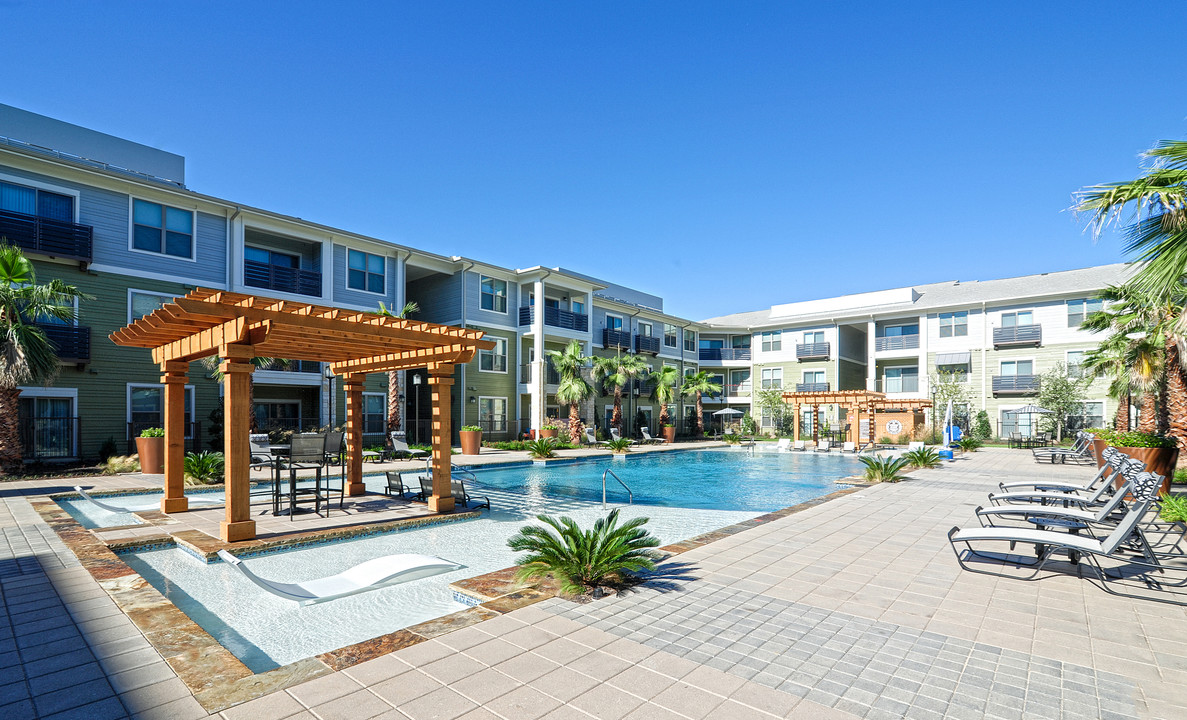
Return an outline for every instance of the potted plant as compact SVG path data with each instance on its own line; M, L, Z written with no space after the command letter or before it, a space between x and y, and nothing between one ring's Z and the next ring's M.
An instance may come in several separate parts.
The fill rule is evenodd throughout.
M559 425L552 422L548 422L541 427L540 434L540 438L557 438L560 429Z
M460 430L461 453L465 455L476 455L480 454L482 438L482 430L479 426L469 425L465 425Z
M666 422L661 428L661 432L667 443L668 444L675 444L676 429L675 425Z
M1175 440L1161 435L1136 431L1119 431L1107 429L1095 429L1087 431L1094 435L1093 448L1099 467L1103 462L1102 454L1105 447L1111 446L1130 457L1145 463L1147 471L1160 475L1164 478L1159 494L1168 493L1174 475L1179 451ZM1120 487L1123 480L1118 473L1114 480L1115 487Z
M155 427L144 429L141 433L136 439L136 443L142 473L160 474L164 473L164 428Z

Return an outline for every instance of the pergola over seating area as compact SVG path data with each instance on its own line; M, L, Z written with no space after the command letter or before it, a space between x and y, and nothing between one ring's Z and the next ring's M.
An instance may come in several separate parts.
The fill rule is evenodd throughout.
M860 446L864 442L875 443L877 434L876 413L896 411L912 414L932 406L932 401L923 399L890 399L883 393L865 390L840 390L842 391L783 392L783 401L793 405L793 432L795 440L799 440L799 419L802 406L812 406L814 419L820 406L833 404L846 408L849 425L848 440ZM868 424L867 437L863 439L860 435L861 418L863 413L867 416ZM814 440L818 440L818 424L815 420L812 424Z
M366 373L427 367L432 403L433 492L427 503L431 512L452 512L450 391L455 364L470 362L477 350L493 348L493 343L482 339L483 332L361 312L198 288L109 335L116 345L149 348L161 369L164 386L165 494L160 507L166 513L187 511L189 503L184 494L184 398L189 362L217 354L224 387L224 445L227 518L220 525L220 537L228 543L255 538L255 522L249 518L249 473L250 381L254 357L267 357L326 362L336 375L342 375L346 401L347 495L365 494L362 476L363 389Z

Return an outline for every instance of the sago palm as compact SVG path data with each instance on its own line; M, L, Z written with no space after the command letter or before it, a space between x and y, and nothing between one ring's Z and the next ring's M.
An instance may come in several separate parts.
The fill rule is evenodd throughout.
M581 443L584 430L580 421L579 404L589 398L594 392L592 385L583 377L582 372L587 360L582 351L581 342L572 339L563 351L551 350L547 352L553 366L559 375L559 382L555 395L558 402L569 404L569 436L572 444L577 445Z
M70 321L74 319L74 299L88 297L76 288L56 279L38 285L34 264L25 257L20 249L0 238L0 331L3 335L0 348L0 470L7 472L19 466L22 459L18 414L20 385L50 384L59 372L59 362L55 347L36 322L49 320Z
M615 509L606 516L597 520L591 530L583 530L570 517L556 519L545 515L536 516L546 526L529 525L520 529L519 533L508 540L508 546L513 550L529 553L517 560L517 576L523 581L552 574L566 593L579 594L604 584L622 581L624 573L654 570L658 555L652 548L659 546L659 540L641 527L649 521L646 517L634 518L618 526L619 509Z
M611 419L611 425L621 433L623 429L621 408L622 402L622 390L634 379L647 373L650 369L643 359L636 355L619 353L614 356L606 358L593 357L593 375L596 380L613 387L613 409Z
M696 431L697 436L704 434L703 408L703 395L720 393L722 389L721 384L714 382L708 371L702 371L686 377L681 388L681 395L695 395Z
M387 433L390 439L390 433L401 429L401 410L399 397L401 393L401 371L392 370L387 373L388 386L387 407ZM377 314L389 317L394 317L404 319L410 314L420 312L419 305L414 301L408 301L401 309L400 313L393 313L383 302L379 302Z
M658 402L661 408L659 422L661 428L670 423L669 405L674 402L677 392L677 387L680 377L678 368L666 365L652 372L649 379L652 385L650 396L652 400Z

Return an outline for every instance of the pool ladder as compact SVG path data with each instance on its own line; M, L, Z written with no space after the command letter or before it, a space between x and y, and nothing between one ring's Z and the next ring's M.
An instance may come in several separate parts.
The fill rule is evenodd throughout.
M611 470L608 469L604 471L602 479L603 495L603 510L606 510L607 500L606 502L607 475L614 477L618 482L628 493L628 504L633 504L633 494L630 488Z

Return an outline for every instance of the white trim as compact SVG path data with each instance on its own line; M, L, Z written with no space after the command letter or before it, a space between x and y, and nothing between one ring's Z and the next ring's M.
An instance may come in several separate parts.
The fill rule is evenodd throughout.
M503 417L504 429L501 431L492 430L491 432L510 432L511 425L510 410L510 401L508 396L487 396L479 395L477 398L477 413L476 417L478 426L482 427L483 416L482 415L483 401L489 399L498 399L504 401L504 410ZM463 406L465 404L463 399Z
M387 287L387 275L388 261L392 259L389 256L349 247L343 245L346 255L344 262L344 269L345 273L343 290L354 292L362 292L386 298L388 298ZM378 292L351 287L349 284L350 273L351 269L349 261L351 252L356 252L364 254L366 256L374 256L383 259L384 263L383 286L383 292ZM364 268L364 274L367 275L373 274L368 270ZM333 262L331 249L331 266Z
M1037 362L1033 356L1031 357L1004 358L998 359L998 375L1003 376L1001 368L1002 364L1005 363L1030 362L1032 370L1029 374L1033 376L1039 374L1037 371Z
M177 297L177 295L128 287L126 293L128 325L137 320L132 315L132 297L133 293L157 296L163 298L167 298L171 301Z
M77 399L78 395L78 388L68 387L19 386L17 388L22 396L31 397L62 398L72 398Z
M128 195L128 251L159 258L169 258L197 263L198 228L197 223L197 210L184 208L162 202L137 197L133 195ZM164 250L165 236L162 235L162 252L156 252L134 248L134 202L138 199L164 207L191 213L191 256L185 257L168 254ZM165 220L162 216L162 232L166 234L167 230L164 226Z
M136 269L123 266L110 265L106 264L93 263L88 266L89 271L100 273L108 273L120 275L136 279L150 279L176 283L193 288L197 286L213 289L224 290L228 289L224 283L209 282L205 280L199 280L191 276L181 276ZM155 255L159 257L174 257L161 255L154 253L144 253L150 255Z
M79 225L80 209L80 201L81 193L80 191L62 187L39 181L27 179L16 176L9 175L5 173L0 173L0 181L6 182L17 185L21 185L62 195L67 195L74 198L73 209L74 223Z
M158 383L138 383L130 382L125 384L125 428L131 424L131 395L133 389L142 388L159 389L162 394L162 400L161 421L163 426L165 418L164 384ZM194 384L185 384L185 391L191 397L190 408L190 417L191 429L197 424L196 418L197 402ZM192 435L187 435L185 439L192 439Z
M509 315L511 311L510 292L512 281L492 275L489 275L479 272L479 291L478 296L479 302L476 309L485 312L497 314ZM504 283L504 292L502 296L505 307L503 311L485 308L482 306L483 290L483 279L497 280ZM465 274L468 270L461 273L461 281L464 287L465 281ZM492 297L500 297L497 295L492 295Z

